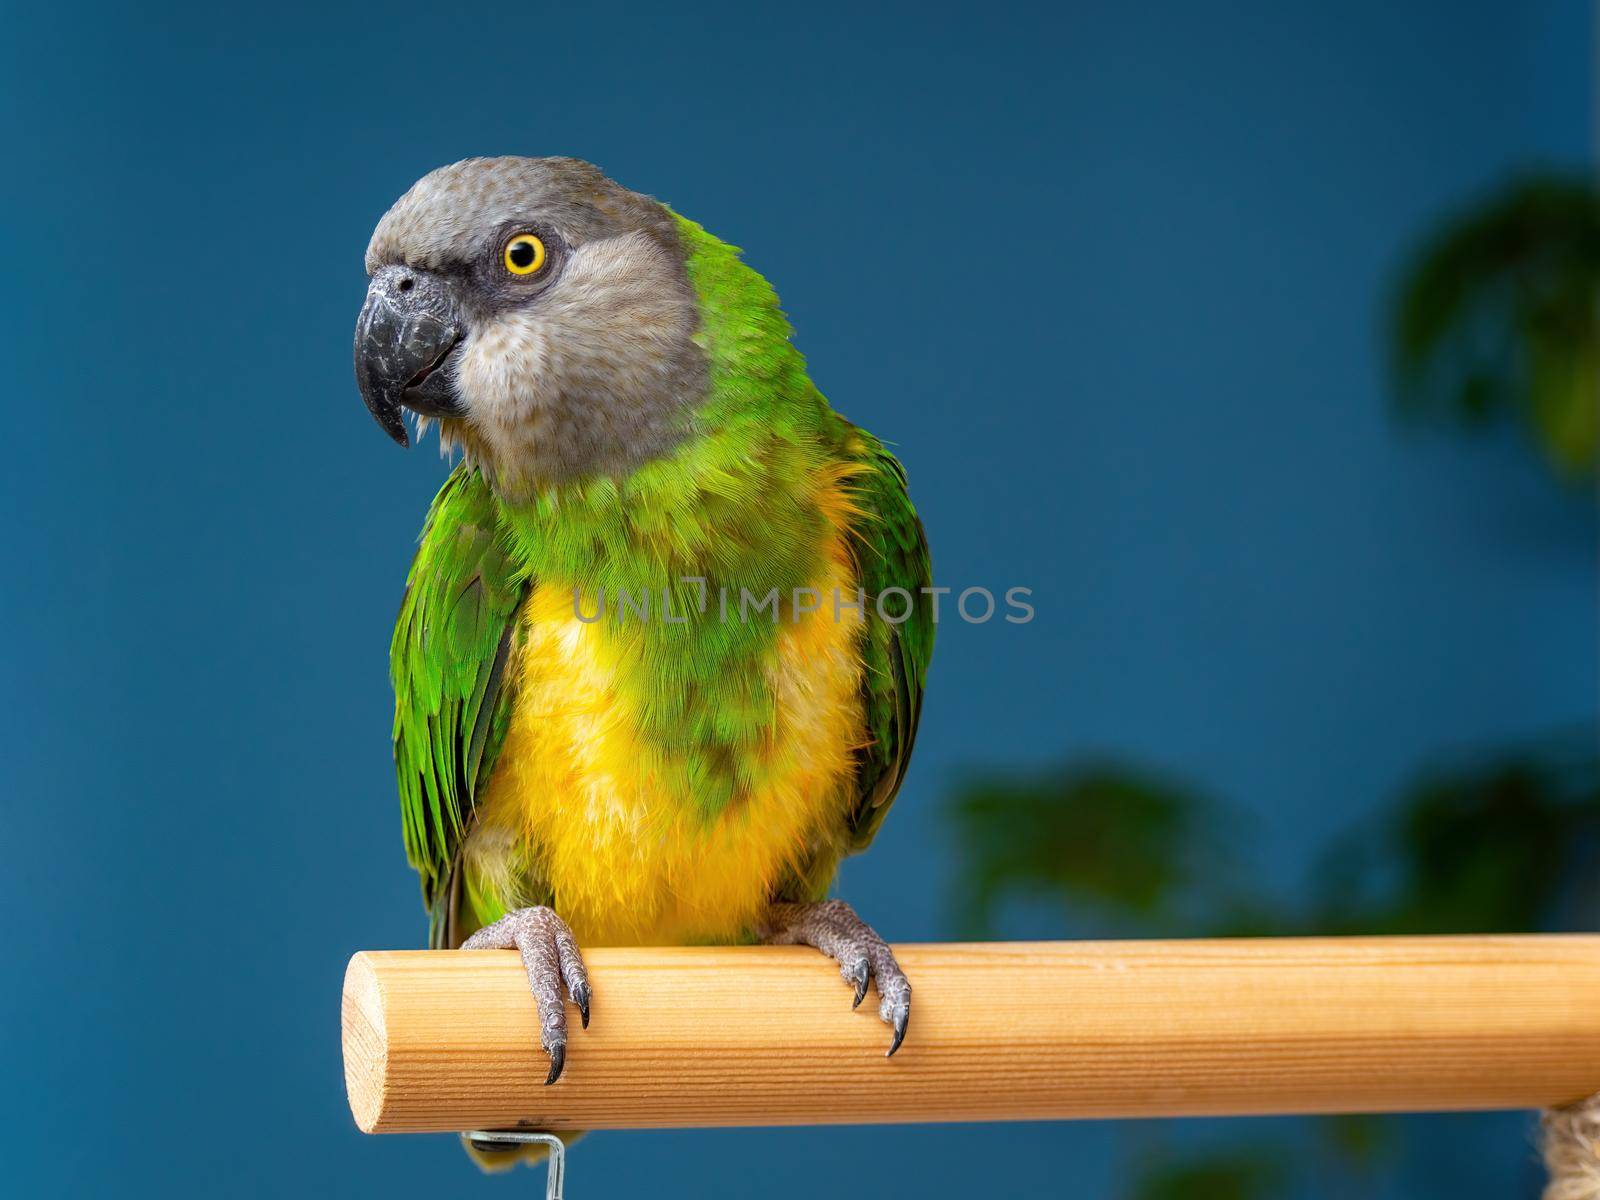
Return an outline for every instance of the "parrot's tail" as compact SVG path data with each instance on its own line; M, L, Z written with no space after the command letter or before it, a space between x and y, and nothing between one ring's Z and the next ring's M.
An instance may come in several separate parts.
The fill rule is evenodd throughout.
M493 1142L480 1139L476 1140L463 1136L461 1140L463 1148L471 1160L485 1173L492 1174L508 1171L520 1163L535 1166L545 1161L548 1153L547 1147L538 1143ZM583 1135L582 1131L557 1133L563 1144L569 1148Z

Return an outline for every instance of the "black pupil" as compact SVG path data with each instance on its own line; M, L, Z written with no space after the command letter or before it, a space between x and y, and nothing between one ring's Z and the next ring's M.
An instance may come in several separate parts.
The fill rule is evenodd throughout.
M525 269L531 266L536 256L535 248L531 241L525 240L520 240L513 243L509 251L509 258L514 266Z

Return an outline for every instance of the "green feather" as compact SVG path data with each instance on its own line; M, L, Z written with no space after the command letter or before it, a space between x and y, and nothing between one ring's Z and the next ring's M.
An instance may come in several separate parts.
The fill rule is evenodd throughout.
M525 595L497 522L498 504L479 472L463 465L453 471L432 504L409 576L391 648L391 676L395 692L394 744L405 844L409 861L421 876L424 900L433 916L435 940L440 939L454 888L453 874L463 834L480 780L487 780L505 733L510 692L499 687L515 611Z
M858 796L850 827L850 849L857 852L870 844L904 778L918 726L926 674L931 659L935 630L930 597L921 590L931 584L931 565L923 527L909 499L906 476L899 462L871 436L862 432L868 469L860 486L858 502L870 518L860 535L865 547L857 558L869 616L867 642L864 650L866 719L871 742L859 752ZM882 597L881 611L895 620L882 619L879 603L883 593L895 587L910 594Z

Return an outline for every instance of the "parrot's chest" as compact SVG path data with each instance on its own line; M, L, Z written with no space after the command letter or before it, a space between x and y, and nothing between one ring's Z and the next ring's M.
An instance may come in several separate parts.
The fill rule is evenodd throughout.
M697 678L681 704L687 723L670 739L653 730L648 707L663 689L690 687L685 670L649 669L638 632L580 619L571 588L540 585L525 603L507 672L516 689L509 727L467 846L468 890L480 920L528 903L551 903L588 944L726 941L746 937L782 884L839 858L853 789L854 751L865 737L861 703L861 614L830 607L771 628L760 651L727 663L722 678ZM757 712L742 724L717 720L730 695ZM853 587L842 553L818 591Z

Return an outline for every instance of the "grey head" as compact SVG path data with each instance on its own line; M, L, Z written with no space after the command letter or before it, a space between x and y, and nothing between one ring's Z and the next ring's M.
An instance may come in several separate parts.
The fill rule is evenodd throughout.
M431 172L410 188L379 221L366 253L369 287L355 335L355 371L363 399L381 427L403 446L409 444L401 408L438 423L444 445L463 447L500 489L524 489L591 475L624 473L667 450L684 436L706 388L705 358L693 339L699 316L674 218L659 202L613 183L595 167L574 158L470 158Z

